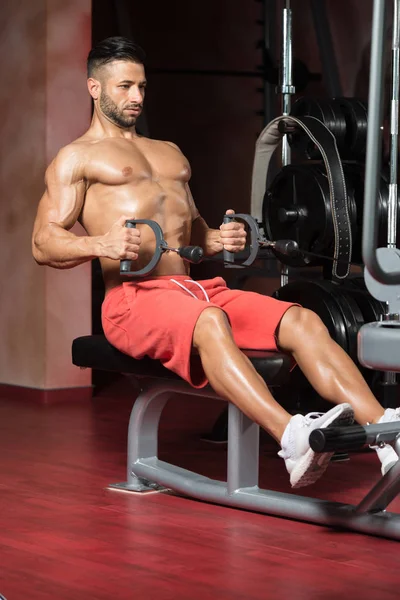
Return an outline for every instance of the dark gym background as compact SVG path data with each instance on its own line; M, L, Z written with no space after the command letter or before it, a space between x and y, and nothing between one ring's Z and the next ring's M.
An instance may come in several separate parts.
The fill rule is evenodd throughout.
M218 227L227 208L242 212L250 211L250 187L255 141L265 124L280 112L280 96L275 94L275 83L269 70L266 81L261 74L269 59L276 71L280 59L283 0L244 1L212 0L189 3L179 0L169 3L158 1L139 3L121 0L93 0L92 39L94 44L106 37L121 34L130 36L146 50L148 89L145 106L149 137L174 141L178 144L190 161L192 168L191 189L200 212L211 227ZM368 49L372 6L370 0L328 1L292 0L294 59L302 61L301 81L296 81L298 93L317 97L360 94L366 98L368 91ZM100 331L99 313L103 290L99 267L95 263L93 271L93 331ZM222 274L229 279L230 274L219 265L205 263L193 269L192 274L197 278ZM199 71L220 71L222 74L199 74ZM167 71L181 68L188 72L176 74ZM261 76L239 75L259 71ZM304 76L304 66L311 73L311 77ZM278 273L272 266L271 276ZM262 53L266 46L267 56Z
M273 23L267 23L276 36L269 49L275 59L279 57L281 37L283 1L249 1L209 0L188 3L183 0L145 2L93 0L92 38L94 43L110 35L129 34L146 50L149 85L145 106L150 136L175 141L192 163L193 175L191 183L193 194L203 216L212 227L219 226L224 209L231 206L237 210L248 210L251 171L255 141L264 124L263 109L262 78L228 75L229 72L256 71L262 66L263 60L261 47L264 35L264 12ZM335 0L320 3L326 8L343 93L353 95L362 52L368 42L372 3L368 0ZM312 96L327 95L327 90L309 0L292 0L294 45L294 57L302 60L312 73L322 73L322 82L311 82L303 91ZM193 74L161 74L151 70L178 69L193 69ZM224 70L227 75L209 76L195 74L196 70ZM119 22L118 15L126 16L123 21ZM275 113L279 112L279 96Z

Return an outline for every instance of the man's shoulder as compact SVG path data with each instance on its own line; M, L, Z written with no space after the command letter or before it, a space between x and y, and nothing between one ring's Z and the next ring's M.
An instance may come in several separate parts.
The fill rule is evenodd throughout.
M59 150L54 160L59 163L68 162L72 162L79 161L84 153L86 153L91 141L79 138L75 140L64 146Z
M139 136L139 139L142 139L147 141L151 144L160 148L169 149L167 148L172 148L176 150L181 153L181 150L178 145L171 141L155 139L142 136Z
M164 141L160 143L166 144L171 147L181 152L181 151L178 145L173 142L169 141Z
M54 176L61 181L69 182L79 180L83 178L83 175L89 141L81 138L73 141L61 148L50 164L47 170L46 177Z

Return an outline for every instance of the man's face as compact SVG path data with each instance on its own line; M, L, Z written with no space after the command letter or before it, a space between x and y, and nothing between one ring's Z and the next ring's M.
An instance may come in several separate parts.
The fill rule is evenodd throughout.
M102 85L99 101L100 109L107 118L120 127L125 128L130 128L134 126L142 110L145 93L146 81L144 69L143 65L128 61L124 61L118 60L104 66L100 76Z

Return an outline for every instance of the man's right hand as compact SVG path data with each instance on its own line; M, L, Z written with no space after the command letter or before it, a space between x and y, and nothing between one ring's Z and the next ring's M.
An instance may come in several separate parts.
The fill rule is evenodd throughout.
M114 224L109 231L109 232L99 238L101 249L101 256L107 258L118 260L137 260L141 241L140 231L136 228L131 228L124 226L127 220L133 219L133 217L125 216L121 216Z

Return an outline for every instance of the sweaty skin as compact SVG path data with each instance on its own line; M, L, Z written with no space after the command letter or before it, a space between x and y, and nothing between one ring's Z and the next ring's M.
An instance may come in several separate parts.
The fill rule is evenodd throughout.
M41 200L33 234L33 253L37 262L60 268L70 268L95 257L100 259L107 292L122 282L119 273L119 260L126 258L136 260L132 267L136 270L147 264L154 252L154 235L150 228L139 224L137 231L123 227L127 218L155 219L161 227L168 245L174 247L192 244L202 246L207 256L222 251L221 235L233 251L244 248L245 232L242 224L234 223L223 226L222 231L209 229L197 210L189 188L191 171L188 161L176 145L139 136L135 129L135 123L140 113L144 98L145 76L142 65L126 61L115 61L101 69L99 80L88 79L88 87L96 105L91 126L85 134L61 150L46 172L46 190ZM152 276L188 274L188 265L174 252L165 252ZM103 113L100 108L102 88L107 95L107 104L114 103L128 127L119 126ZM69 230L78 219L89 235L79 239ZM238 237L230 239L232 230Z
M143 65L119 60L102 67L88 81L88 90L94 101L94 112L91 125L85 134L61 150L46 172L46 190L40 202L33 232L33 255L38 263L61 269L73 267L97 257L101 263L107 292L121 282L119 271L120 259L130 259L138 269L146 264L155 250L152 231L144 226L132 230L124 226L126 220L132 218L155 219L162 227L166 241L172 248L190 244L202 246L206 255L216 254L224 248L235 253L244 247L246 235L242 224L233 222L221 226L219 230L210 229L198 213L189 189L190 167L187 160L174 144L140 137L135 131L135 124L143 105L146 81ZM356 418L360 423L375 422L383 415L383 409L374 397L354 364L347 355L331 338L317 315L299 307L292 307L283 316L277 332L279 348L292 354L311 383L322 396L333 403L348 402L353 406ZM199 352L205 373L212 386L221 396L232 402L279 441L291 417L274 399L264 382L234 342L229 324L224 313L211 306L200 315L193 334L193 345ZM176 275L188 273L188 267L177 254L166 252L152 275ZM89 235L80 237L69 231L78 220Z

